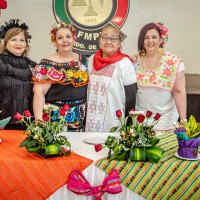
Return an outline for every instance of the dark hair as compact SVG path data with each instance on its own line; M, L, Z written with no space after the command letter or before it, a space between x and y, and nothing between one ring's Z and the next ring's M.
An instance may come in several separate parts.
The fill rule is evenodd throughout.
M144 39L147 31L151 29L154 29L158 31L160 37L161 37L161 33L160 33L161 31L159 27L154 23L149 23L145 25L145 27L144 25L140 31L140 33L138 39L138 50L140 53L143 49L145 52L144 45Z

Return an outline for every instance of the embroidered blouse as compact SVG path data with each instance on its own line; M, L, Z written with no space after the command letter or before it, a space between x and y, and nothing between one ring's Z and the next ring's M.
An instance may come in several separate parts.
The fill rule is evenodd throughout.
M158 88L169 91L171 92L174 86L176 79L178 70L179 71L180 71L184 70L184 65L182 59L175 55L164 51L158 64L157 68L153 70L147 69L143 69L139 66L141 66L141 62L140 55L138 54L134 55L133 58L133 62L136 70L137 76L137 82L138 86Z
M155 70L144 69L140 67L141 65L140 54L133 55L133 61L136 72L137 77L138 89L136 97L136 110L143 111L151 110L155 115L157 112L161 114L161 117L158 123L154 126L155 130L166 130L173 129L173 125L174 121L177 121L179 116L176 107L174 99L171 93L173 89L176 82L177 73L185 69L183 61L177 56L168 52L164 51L158 64L158 66ZM148 120L149 125L151 125L153 118Z
M44 83L49 82L52 84L58 83L62 85L72 84L75 87L79 87L87 84L89 79L88 78L87 68L82 62L78 62L58 63L50 60L44 59L42 59L39 65L36 65L35 68L32 68L32 74L33 74L32 78L33 82L39 82Z

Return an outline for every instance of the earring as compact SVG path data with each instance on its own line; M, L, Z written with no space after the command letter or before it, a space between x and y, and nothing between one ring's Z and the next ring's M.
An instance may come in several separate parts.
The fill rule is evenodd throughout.
M140 51L140 55L145 56L146 54L144 49Z
M163 48L159 48L158 51L159 54L162 55L164 51L164 49Z

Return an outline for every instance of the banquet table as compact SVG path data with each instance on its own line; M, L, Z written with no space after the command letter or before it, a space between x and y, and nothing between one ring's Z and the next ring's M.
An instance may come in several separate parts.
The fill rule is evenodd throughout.
M159 144L165 151L165 152L160 162L156 164L145 162L133 162L129 163L125 161L109 161L104 158L107 156L108 151L105 149L99 152L95 152L94 145L86 143L87 138L96 138L100 137L105 139L112 133L85 133L66 133L72 146L72 157L64 158L64 161L72 159L78 161L73 167L72 165L69 171L73 168L79 169L83 174L90 184L90 185L94 187L102 184L104 179L113 168L116 168L119 172L122 183L122 192L118 194L111 194L105 193L101 200L122 200L164 199L200 199L200 161L188 161L177 158L174 155L177 150L177 142L174 134L172 134L161 136L161 140ZM52 192L46 199L49 200L92 200L95 198L91 196L84 196L75 194L68 190L67 190L66 186L69 176L67 175L61 185L52 190L51 187L55 184L53 184L47 188ZM24 148L20 148L23 152L25 158L21 158L21 162L26 158L25 162L28 166L36 161L40 162L44 162L43 164L62 162L59 159L63 162L63 158L58 158L44 159L29 153ZM13 138L8 134L5 136L5 131L0 131L0 137L2 140L2 144L0 144L0 150L1 152L5 150L6 143L10 144L16 141L9 141ZM20 161L15 159L9 160L3 159L0 155L0 163L4 162L15 163L19 164ZM4 188L0 188L0 199L13 199L11 198L1 198L1 194L4 192ZM22 131L13 131L9 134L22 134ZM0 171L0 179L3 176L2 171ZM14 199L22 199L19 194L18 198ZM18 177L12 177L14 181ZM45 199L43 196L41 199ZM73 158L73 156L78 156Z

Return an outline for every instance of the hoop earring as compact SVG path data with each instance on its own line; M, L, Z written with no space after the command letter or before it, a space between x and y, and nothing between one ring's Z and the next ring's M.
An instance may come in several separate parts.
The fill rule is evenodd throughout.
M164 51L164 49L163 48L159 48L158 51L159 54L162 55Z
M140 55L145 56L146 54L145 50L144 49L140 51Z

